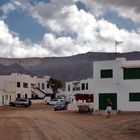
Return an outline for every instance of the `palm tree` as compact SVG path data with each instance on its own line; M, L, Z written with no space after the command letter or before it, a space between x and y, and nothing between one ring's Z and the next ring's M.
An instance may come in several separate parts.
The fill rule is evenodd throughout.
M62 86L61 81L54 78L50 78L48 82L48 86L52 89L53 95L55 98L57 91L58 93L58 89L61 88L62 88Z

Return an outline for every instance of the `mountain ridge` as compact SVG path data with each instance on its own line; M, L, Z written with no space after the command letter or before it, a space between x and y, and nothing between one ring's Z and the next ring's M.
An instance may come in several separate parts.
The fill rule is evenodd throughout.
M134 52L119 53L101 52L88 52L83 54L79 54L71 56L63 57L47 57L39 58L35 57L31 58L0 58L0 75L9 75L9 74L14 72L28 74L33 75L31 76L35 75L39 77L42 77L46 75L51 75L49 76L54 77L57 79L61 80L62 82L63 83L67 81L79 80L83 79L90 78L93 76L93 62L95 61L112 60L116 58L114 57L124 57L128 60L140 60L140 52L136 51Z

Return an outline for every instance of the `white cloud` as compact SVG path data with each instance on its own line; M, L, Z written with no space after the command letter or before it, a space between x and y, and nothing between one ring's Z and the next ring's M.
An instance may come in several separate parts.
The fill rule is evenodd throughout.
M22 1L22 5L19 1L13 1L19 6L28 11L32 16L34 18L42 25L47 28L49 27L52 32L45 34L40 43L33 43L29 40L23 41L19 39L18 34L13 34L10 30L9 32L8 26L3 22L5 21L0 20L0 45L1 49L0 53L1 57L35 57L56 56L67 56L90 51L97 51L114 52L114 41L116 40L125 42L123 44L117 47L117 50L121 52L136 51L140 51L140 41L138 41L140 37L140 32L131 31L131 32L124 29L119 29L116 25L109 22L104 19L99 19L97 20L95 15L91 13L87 12L83 10L79 10L76 6L72 1L67 2L64 0L61 2L57 0L53 0L52 3L46 4L42 2L36 3L35 7L31 5L26 1ZM87 0L87 2L92 2L89 0ZM64 35L61 33L65 33Z
M9 27L5 25L4 21L1 20L0 23L0 33L1 31L0 38L0 44L3 45L7 45L18 44L18 40L15 36L15 43L13 37L8 28Z
M42 57L48 55L48 51L42 47L40 47L42 46L37 44L33 44L29 41L27 42L26 40L25 42L20 40L18 36L13 35L9 30L7 25L3 22L5 21L0 20L0 33L1 31L0 38L0 50L1 48L0 55L2 57L36 57L34 56Z
M0 11L1 9L5 15L6 14L10 13L10 12L15 10L16 8L14 4L12 3L7 3L3 5L0 7Z
M140 1L138 0L78 0L76 1L80 1L84 3L85 3L86 6L91 10L94 15L99 16L104 14L106 10L113 10L117 11L119 15L125 18L128 18L135 22L140 23Z
M78 52L77 48L75 47L74 40L73 41L71 37L56 37L55 35L51 34L45 34L41 45L45 48L49 50L49 54L52 56L63 56L75 54L75 52Z

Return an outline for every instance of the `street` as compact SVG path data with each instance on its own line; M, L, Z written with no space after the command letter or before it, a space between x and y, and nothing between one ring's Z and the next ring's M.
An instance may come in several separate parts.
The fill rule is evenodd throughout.
M119 114L111 116L109 120L103 115L95 115L87 113L83 113L68 111L53 111L53 107L48 105L40 104L33 104L33 106L28 108L12 107L6 106L8 107L0 107L0 139L3 140L110 140L119 140L123 139L124 140L140 140L140 113Z

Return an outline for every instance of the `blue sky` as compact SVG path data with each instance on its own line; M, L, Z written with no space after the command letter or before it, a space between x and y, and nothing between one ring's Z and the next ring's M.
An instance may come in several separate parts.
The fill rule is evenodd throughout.
M37 57L60 56L68 56L91 51L94 52L114 52L114 44L115 40L124 42L116 47L118 52L140 51L140 40L139 42L140 34L140 2L136 1L126 0L120 0L116 1L110 0L104 0L100 1L96 0L68 0L70 1L62 0L0 0L0 29L1 33L0 38L0 46L2 51L0 53L1 57L8 57L12 58L21 57L23 58L28 57Z

